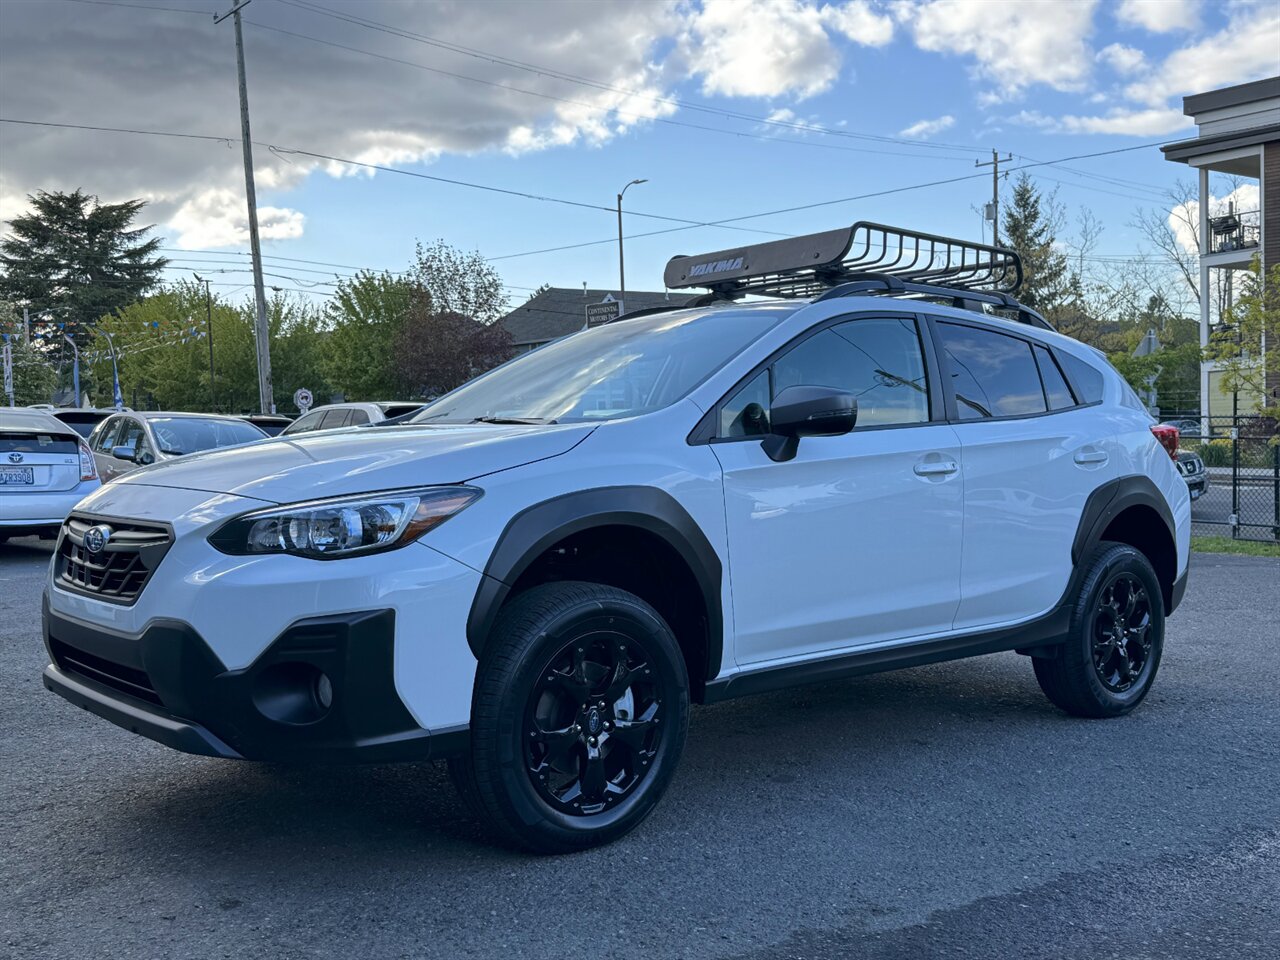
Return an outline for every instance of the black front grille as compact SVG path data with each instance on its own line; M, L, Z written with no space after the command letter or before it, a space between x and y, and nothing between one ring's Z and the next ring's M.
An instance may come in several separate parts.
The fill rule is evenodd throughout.
M172 535L165 526L73 515L64 524L58 547L58 584L63 588L113 602L129 604L134 602L172 543ZM109 528L109 536L103 549L95 553L85 547L85 534L92 528L99 525Z
M104 685L130 696L157 705L163 705L161 699L153 687L146 671L111 661L71 646L51 636L49 640L50 651L55 662L62 670Z

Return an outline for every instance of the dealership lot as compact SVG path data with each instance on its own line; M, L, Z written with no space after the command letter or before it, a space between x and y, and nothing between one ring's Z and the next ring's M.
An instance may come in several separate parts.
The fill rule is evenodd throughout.
M609 847L567 858L533 859L491 846L435 766L311 769L243 764L181 756L76 710L41 687L38 599L50 545L24 539L0 548L0 890L0 953L17 957L562 957L797 958L958 956L1093 957L1263 957L1280 941L1280 802L1280 560L1196 554L1186 601L1170 623L1165 659L1151 697L1131 718L1106 722L1070 720L1048 705L1023 658L1009 654L793 690L695 710L685 761L658 812L638 832Z

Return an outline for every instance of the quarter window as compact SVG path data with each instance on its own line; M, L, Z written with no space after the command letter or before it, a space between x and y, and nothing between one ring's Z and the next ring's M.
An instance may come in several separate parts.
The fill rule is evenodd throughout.
M1100 371L1090 364L1068 353L1060 352L1064 370L1071 379L1081 403L1089 404L1101 402L1103 398L1104 377Z
M1044 413L1047 409L1044 392L1030 344L1026 341L991 331L948 323L938 323L938 329L960 420L970 420Z

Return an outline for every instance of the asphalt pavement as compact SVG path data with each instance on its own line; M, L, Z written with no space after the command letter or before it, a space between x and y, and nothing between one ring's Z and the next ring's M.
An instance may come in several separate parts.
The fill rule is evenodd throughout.
M1280 559L1195 555L1185 604L1170 622L1164 663L1148 701L1128 719L1070 720L1042 698L1026 659L1006 654L787 691L695 709L683 764L664 803L636 833L607 848L562 858L531 858L493 846L434 765L307 769L187 757L117 729L42 689L38 604L49 546L25 539L0 547L0 954L15 958L610 958L797 960L953 957L1153 960L1276 957L1280 925Z

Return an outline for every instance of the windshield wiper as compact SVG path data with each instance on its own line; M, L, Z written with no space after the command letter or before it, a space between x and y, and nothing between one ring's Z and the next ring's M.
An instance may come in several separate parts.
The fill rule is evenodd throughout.
M469 422L474 423L507 424L526 425L554 424L558 421L554 419L540 418L506 417L500 416L482 416L474 418Z

